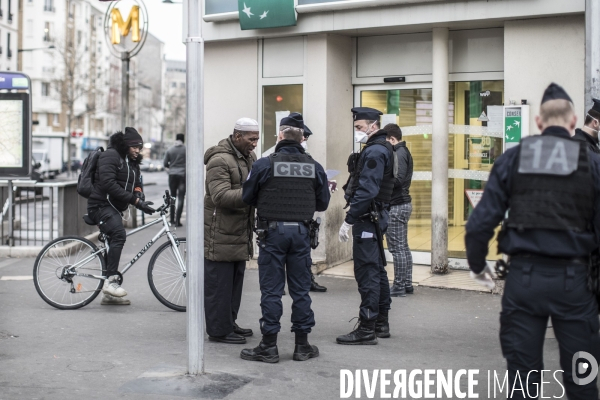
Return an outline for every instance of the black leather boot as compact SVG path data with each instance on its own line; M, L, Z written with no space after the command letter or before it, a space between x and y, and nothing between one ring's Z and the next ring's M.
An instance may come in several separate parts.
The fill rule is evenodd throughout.
M375 320L365 321L359 319L358 328L357 328L348 334L337 337L336 341L338 344L349 345L376 345L378 342L377 337L375 333Z
M298 361L305 361L311 358L319 357L319 351L317 347L309 344L307 338L307 334L303 333L295 332L295 347L293 355L293 360Z
M380 311L375 324L375 333L378 338L390 338L390 332L388 318L388 310L384 311L386 312Z
M318 284L315 280L315 278L314 273L313 275L311 271L311 284L310 291L315 292L326 292L327 290L327 288Z
M233 332L241 336L245 337L249 337L253 335L253 333L252 329L248 329L239 327L236 322L235 324L234 322L233 328Z
M245 349L241 351L240 357L245 360L254 361L259 361L269 363L276 363L279 361L278 348L276 342L277 334L272 335L263 335L263 339L258 346L252 349Z
M209 341L225 343L230 344L245 344L247 340L243 337L233 332L232 332L227 335L223 336L209 336Z

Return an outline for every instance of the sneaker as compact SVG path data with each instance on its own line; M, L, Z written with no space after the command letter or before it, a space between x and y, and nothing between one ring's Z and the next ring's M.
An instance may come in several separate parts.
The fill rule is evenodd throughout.
M101 301L101 305L129 305L131 304L130 300L121 297L117 297L104 293Z
M293 355L293 360L298 361L305 361L311 358L315 358L319 356L319 351L317 346L311 345L307 343L302 345L296 344Z
M127 293L119 284L116 280L110 280L110 278L104 281L104 285L102 290L104 294L108 294L113 296L116 297L123 297L127 295Z
M336 342L343 345L376 345L378 342L377 337L375 333L375 320L369 321L363 321L359 318L358 327L348 334L337 337Z
M241 351L240 357L245 360L254 361L259 361L269 363L276 363L279 361L278 348L276 344L270 346L265 344L262 340L259 345L252 349L245 349Z
M390 296L393 297L406 297L406 290L404 286L402 286L394 284L391 288L390 286Z
M413 294L414 292L414 288L411 283L411 285L405 287L406 294Z

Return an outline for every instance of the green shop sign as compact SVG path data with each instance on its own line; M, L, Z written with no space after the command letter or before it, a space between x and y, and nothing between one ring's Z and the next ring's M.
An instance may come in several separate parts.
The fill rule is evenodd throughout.
M522 137L522 115L520 107L505 107L505 117L504 115L505 122L504 127L505 143L519 143Z
M296 26L296 14L294 0L238 0L238 5L240 25L242 30L259 29L293 26Z

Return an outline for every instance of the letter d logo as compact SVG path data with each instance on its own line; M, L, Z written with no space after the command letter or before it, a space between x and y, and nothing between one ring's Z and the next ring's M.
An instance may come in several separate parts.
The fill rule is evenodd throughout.
M586 352L582 351L575 353L572 359L572 371L574 383L581 386L586 385L590 383L597 377L598 373L598 364L595 358L590 354ZM584 378L580 378L576 375L582 375L588 371L590 371L589 375ZM582 358L588 362L578 364L577 366L577 361Z

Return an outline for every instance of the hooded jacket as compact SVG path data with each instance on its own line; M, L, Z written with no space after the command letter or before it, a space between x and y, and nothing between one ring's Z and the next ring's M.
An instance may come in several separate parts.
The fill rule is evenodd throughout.
M129 147L124 142L124 133L118 132L110 136L109 146L108 149L100 154L96 171L94 187L88 201L88 208L101 207L112 205L116 209L121 212L125 211L130 203L132 206L136 200L134 193L136 187L141 191L140 170L139 166L142 159L141 153L134 162L127 156Z
M242 199L242 184L246 181L256 157L253 152L247 157L243 156L234 146L230 137L220 141L218 145L210 148L205 152L204 161L206 168L206 183L204 205L204 234L205 256L208 260L223 262L246 261L253 256L252 229L254 222L254 208L245 204Z

